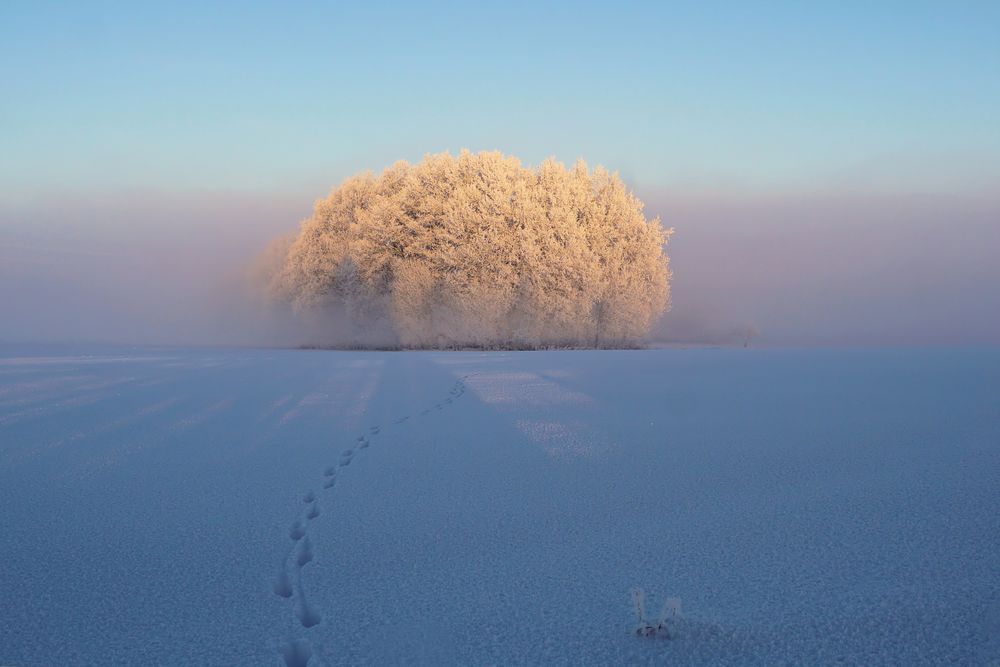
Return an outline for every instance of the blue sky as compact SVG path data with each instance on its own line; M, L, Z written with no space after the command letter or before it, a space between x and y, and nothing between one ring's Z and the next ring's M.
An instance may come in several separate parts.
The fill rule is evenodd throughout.
M905 190L987 189L1000 173L1000 3L841 2L835 3L556 3L542 7L517 3L377 5L362 3L81 3L7 2L0 6L0 181L7 201L54 192L114 191L120 189L261 191L318 194L355 171L442 150L498 149L534 163L547 156L606 164L643 189L802 190L860 183Z

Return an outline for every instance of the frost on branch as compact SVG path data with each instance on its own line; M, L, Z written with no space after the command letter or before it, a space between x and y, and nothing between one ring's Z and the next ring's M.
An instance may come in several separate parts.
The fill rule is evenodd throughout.
M532 169L496 152L464 153L428 155L419 164L397 163L378 176L363 174L348 179L315 205L313 215L303 222L298 235L275 241L261 258L261 278L273 300L291 305L302 318L316 312L335 313L331 328L347 321L359 340L373 340L372 331L386 333L401 347L454 347L523 348L556 346L597 347L635 346L669 305L670 272L664 247L672 231L644 216L643 205L616 175L599 167L590 171L582 161L569 168L551 159Z

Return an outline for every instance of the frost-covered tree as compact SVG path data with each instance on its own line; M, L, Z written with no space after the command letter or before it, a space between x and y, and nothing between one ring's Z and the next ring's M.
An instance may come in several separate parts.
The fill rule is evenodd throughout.
M272 247L285 249L284 261L269 274L268 291L273 298L290 303L300 311L337 305L349 318L389 321L400 344L409 347L475 346L487 347L618 346L637 344L669 304L669 269L664 247L672 231L663 228L658 219L646 220L642 204L617 176L599 167L591 172L581 160L570 169L550 159L535 169L522 166L517 159L492 152L474 154L464 151L457 158L449 154L427 155L420 164L397 163L376 177L368 172L348 179L317 204L292 243Z

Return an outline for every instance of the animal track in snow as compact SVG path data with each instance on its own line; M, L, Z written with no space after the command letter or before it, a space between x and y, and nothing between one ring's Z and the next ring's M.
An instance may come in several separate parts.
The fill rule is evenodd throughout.
M287 667L308 667L309 662L312 657L312 651L309 639L301 638L289 642L281 647L282 656Z
M300 549L296 561L299 568L304 566L313 560L313 553L311 543L307 535L300 543Z
M290 530L290 536L293 541L297 541L301 539L305 536L305 528L301 521L297 520L292 526Z
M310 489L302 497L303 502L308 506L303 517L295 521L289 529L292 544L282 561L278 574L272 583L273 593L284 599L294 598L292 611L302 627L308 630L322 623L322 614L308 602L302 582L302 569L314 559L313 544L306 532L306 524L320 516L320 508L316 493ZM322 472L324 489L333 489L339 476L339 470L349 465L358 454L370 446L373 438L381 433L382 426L377 424L369 427L368 433L356 436L354 448L348 448L342 452L337 465L327 465ZM320 660L321 656L315 653L313 644L306 637L292 638L280 645L280 653L286 667L308 667L310 663ZM422 410L420 414L426 416L434 409L442 410L465 392L464 380L470 376L464 376L453 384L447 396L433 406ZM393 421L398 425L407 422L412 415L403 415ZM289 563L294 555L295 578L291 577Z
M293 595L292 582L287 572L285 563L283 563L280 571L273 585L274 593L283 598L289 598Z
M302 626L308 629L317 625L321 622L322 616L316 609L309 605L305 597L300 581L298 593L299 599L299 603L297 612L297 616Z

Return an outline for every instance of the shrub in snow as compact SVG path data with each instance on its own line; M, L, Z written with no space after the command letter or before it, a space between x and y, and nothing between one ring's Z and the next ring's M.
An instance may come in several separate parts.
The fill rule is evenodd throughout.
M634 631L635 635L641 637L663 638L670 639L676 637L676 630L670 628L675 627L681 615L681 603L680 598L672 597L667 598L659 617L655 623L648 621L645 614L644 591L640 587L632 592L634 608L637 620L637 626Z

